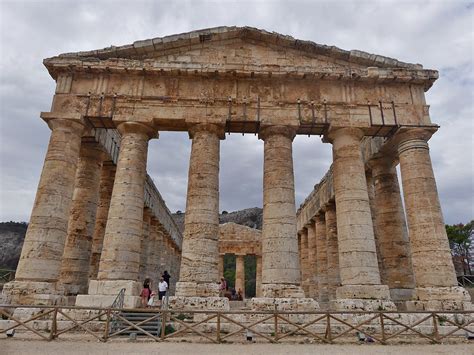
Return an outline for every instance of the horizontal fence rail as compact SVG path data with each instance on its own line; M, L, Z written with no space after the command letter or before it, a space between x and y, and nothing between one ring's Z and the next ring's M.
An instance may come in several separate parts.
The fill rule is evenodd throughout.
M217 343L239 340L273 342L294 341L303 338L312 342L332 344L339 342L374 342L382 344L421 340L432 343L440 343L446 340L465 340L474 339L474 311L404 312L386 312L382 311L364 312L360 311L334 312L296 312L279 310L267 311L252 311L244 310L226 311L204 310L130 309L46 306L34 306L0 305L0 335L11 334L14 329L19 333L49 341L56 339L67 333L81 334L103 342L122 336L140 335L145 339L159 342L174 339L178 341L191 336L198 337L198 341ZM126 317L130 314L141 316L140 320L135 322ZM156 324L155 330L150 330L150 324ZM21 310L17 315L15 309Z

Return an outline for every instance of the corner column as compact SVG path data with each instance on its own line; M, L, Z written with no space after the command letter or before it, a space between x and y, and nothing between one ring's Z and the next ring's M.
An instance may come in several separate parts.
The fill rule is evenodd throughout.
M223 130L219 126L212 124L194 124L189 131L192 139L192 147L189 167L187 200L185 220L185 226L182 249L182 259L179 280L176 286L176 297L200 297L219 296L219 272L217 267L219 256L218 242L219 230L219 177L220 139L224 139Z
M68 231L62 262L60 280L65 289L66 295L75 295L86 292L89 279L89 268L91 256L92 238L94 229L99 193L100 175L103 161L105 157L105 153L97 143L86 141L83 137L83 140L80 151L80 156L77 168L75 182L75 186L69 218Z
M413 298L414 294L414 279L411 254L407 230L396 169L392 158L388 157L380 157L369 161L371 167L373 182L374 182L375 228L377 231L377 241L381 266L380 270L382 282L389 287L392 300L397 303L404 302Z
M92 241L91 254L91 261L89 269L89 279L96 279L98 273L101 251L102 253L103 240L105 233L105 229L107 221L115 175L116 168L112 161L103 162L100 180L99 198Z
M363 161L360 146L360 141L364 135L362 130L355 128L332 128L329 133L328 138L333 144L333 156L334 184L337 220L337 228L341 285L336 291L337 300L333 301L333 308L340 310L354 309L371 310L383 309L388 310L396 310L395 305L391 302L388 286L381 285L376 250L372 220Z
M300 251L301 255L300 258L301 276L302 280L301 284L306 296L308 296L309 292L309 274L310 276L308 265L308 234L307 229L303 229L300 233L301 246Z
M409 302L408 306L412 309L439 310L468 309L472 306L469 295L464 288L457 286L456 276L448 241L429 152L428 140L433 132L428 130L420 129L413 129L400 133L398 149L409 235L416 286L415 293L417 301Z
M149 139L157 135L156 130L144 124L133 122L124 122L117 127L122 136L114 184L99 267L98 280L90 280L89 285L88 295L78 295L76 299L76 306L110 306L121 289L125 287L125 307L134 307L139 306L141 285L139 281L141 246L141 241L143 229L144 188L145 182L148 145Z
M48 125L52 130L43 168L38 187L16 274L15 280L4 285L3 294L8 302L15 304L36 305L51 305L62 304L65 300L63 296L64 290L57 282L59 278L61 264L67 232L67 228L81 143L81 137L84 127L81 122L60 118L49 120Z

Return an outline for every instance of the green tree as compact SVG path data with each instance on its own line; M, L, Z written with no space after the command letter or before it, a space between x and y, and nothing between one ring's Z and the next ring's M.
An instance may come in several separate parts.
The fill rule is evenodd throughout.
M447 225L445 226L453 258L455 264L457 263L464 274L472 275L470 264L471 262L470 249L472 241L473 230L474 224L474 220L466 224Z

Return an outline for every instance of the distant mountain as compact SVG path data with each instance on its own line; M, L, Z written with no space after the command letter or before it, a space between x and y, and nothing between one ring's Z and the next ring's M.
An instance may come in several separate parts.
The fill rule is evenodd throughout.
M262 228L262 223L263 209L256 207L250 208L232 212L223 211L223 213L219 215L219 223L221 224L231 222L242 225L261 230ZM182 233L184 230L184 223L185 213L180 212L172 214Z
M26 222L0 222L0 269L16 269L20 255L24 239L26 232L28 226Z

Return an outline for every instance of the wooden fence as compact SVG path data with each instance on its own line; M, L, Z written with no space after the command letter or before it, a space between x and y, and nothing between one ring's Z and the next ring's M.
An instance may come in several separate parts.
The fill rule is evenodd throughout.
M411 339L422 340L432 343L440 343L446 340L474 338L474 311L406 312L291 312L278 310L257 312L249 311L213 311L142 309L95 308L77 307L0 305L0 315L3 320L0 329L1 336L14 329L31 332L31 336L37 336L41 339L50 341L59 338L62 334L74 332L93 337L103 343L132 331L154 341L162 341L195 335L206 342L221 343L243 334L253 340L277 343L300 336L312 341L331 344L340 340L377 342L381 344L394 343ZM36 314L26 319L11 315L16 307L27 308L35 308ZM146 313L147 318L135 323L127 319L123 312ZM162 323L155 335L144 328L144 324L158 320ZM47 330L38 330L37 322L42 320L48 322ZM123 328L118 329L111 326L112 321L120 321ZM79 320L74 318L73 313L87 315ZM93 322L100 322L101 328L90 326ZM170 332L171 323L177 328Z

